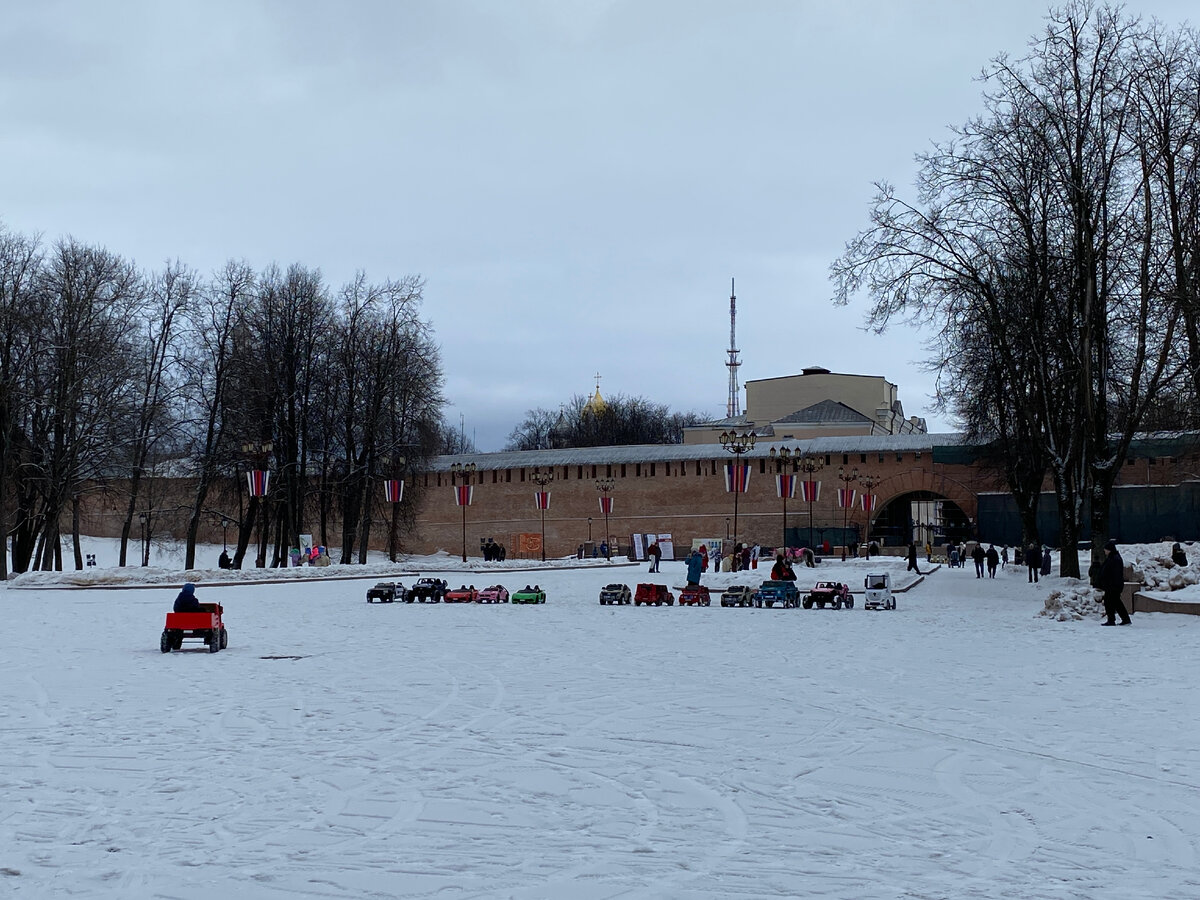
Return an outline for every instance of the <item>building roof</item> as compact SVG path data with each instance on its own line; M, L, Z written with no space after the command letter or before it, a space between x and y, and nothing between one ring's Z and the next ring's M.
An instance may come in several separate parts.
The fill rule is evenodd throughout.
M824 424L869 423L874 424L871 418L841 402L830 399L826 399L792 413L776 421L781 424Z
M719 443L656 445L633 445L448 455L433 458L426 469L433 472L448 471L453 463L474 463L483 470L554 466L627 464L732 458ZM744 454L747 459L769 458L769 448L786 446L794 451L818 454L870 453L931 451L936 446L961 444L964 438L958 433L916 434L831 436L806 439L790 439L772 442L760 440L753 449Z

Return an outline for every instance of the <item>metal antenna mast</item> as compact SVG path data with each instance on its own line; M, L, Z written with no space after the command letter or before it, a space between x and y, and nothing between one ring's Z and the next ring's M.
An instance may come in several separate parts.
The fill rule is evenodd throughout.
M741 414L740 401L740 394L737 371L740 364L735 336L736 326L736 296L734 290L735 280L731 278L730 315L731 324L730 331L730 345L726 365L729 370L729 395L727 403L727 417L732 418Z

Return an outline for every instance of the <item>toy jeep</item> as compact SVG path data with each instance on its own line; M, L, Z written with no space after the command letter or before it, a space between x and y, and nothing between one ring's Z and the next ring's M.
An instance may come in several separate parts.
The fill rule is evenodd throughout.
M896 601L890 586L890 576L886 573L879 574L868 574L864 581L865 593L864 608L869 610L876 609L894 610L896 606Z
M223 623L223 607L216 603L201 603L201 612L167 612L165 626L160 639L160 649L162 653L181 649L184 640L201 640L208 648L211 654L227 647L228 643L227 633Z
M634 605L666 605L670 606L674 604L674 597L668 589L666 585L649 583L639 583L634 594Z
M752 596L755 608L772 608L777 604L785 608L793 608L799 605L800 595L793 581L770 581L764 581Z
M440 603L448 585L444 580L431 578L420 578L408 592L405 597L405 602Z
M827 604L835 609L852 608L854 601L847 585L838 582L818 581L810 592L804 597L803 605L806 610L815 606L819 609L823 609Z
M749 607L753 606L753 592L750 586L746 585L734 585L725 589L720 598L720 605L723 607Z
M450 589L445 592L443 596L443 602L448 603L467 603L476 602L479 594L473 586L462 585L459 589Z
M531 586L527 585L521 590L512 593L511 598L511 604L537 604L546 602L546 593L537 585Z
M379 582L366 591L366 602L371 603L377 600L382 603L392 603L398 598L404 600L406 593L404 585L394 582Z
M695 606L709 606L711 601L710 589L706 586L700 585L692 587L686 587L680 590L678 600L680 606L688 605Z
M628 605L632 603L632 594L628 585L617 583L613 583L604 586L601 590L599 596L599 603L602 605Z
M482 603L506 603L510 601L509 592L503 585L492 585L480 590L477 596L477 602Z

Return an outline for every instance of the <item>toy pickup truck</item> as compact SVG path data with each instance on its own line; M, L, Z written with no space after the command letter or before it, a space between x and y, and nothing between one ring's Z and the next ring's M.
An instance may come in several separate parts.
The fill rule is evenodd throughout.
M749 607L753 606L753 591L749 585L734 585L725 589L720 598L720 605L723 607Z
M632 594L628 585L617 583L613 583L604 586L601 590L599 596L599 601L600 605L628 605L632 603Z
M896 600L890 586L890 576L886 572L878 574L868 574L864 581L865 593L864 608L870 610L875 609L896 610Z
M167 612L165 626L160 639L160 649L162 653L181 649L184 639L201 640L209 649L209 653L215 653L228 646L227 632L223 624L223 607L216 603L201 603L201 612Z
M853 597L847 585L838 582L818 581L810 592L804 598L803 605L805 609L809 609L816 605L818 609L823 609L828 604L835 609L848 608L853 608Z
M440 602L447 588L446 582L440 579L426 578L420 578L405 596L405 602L411 603L415 601L423 603L427 602L434 603Z
M368 604L378 600L382 603L392 603L398 598L402 600L406 597L405 585L394 582L379 582L365 592Z
M793 581L767 581L763 582L759 588L753 593L753 603L756 608L768 607L772 609L777 603L784 608L794 608L800 604L800 593Z

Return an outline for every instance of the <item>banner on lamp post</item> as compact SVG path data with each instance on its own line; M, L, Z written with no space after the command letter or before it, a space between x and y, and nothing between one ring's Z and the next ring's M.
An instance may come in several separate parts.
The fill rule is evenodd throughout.
M535 494L535 499L536 507L540 510L548 510L550 507L550 491L537 491Z
M776 475L777 491L777 496L782 499L794 499L796 495L798 476L780 474Z
M725 468L725 477L726 491L742 493L747 492L750 475L750 464L744 464L726 463Z
M818 502L820 494L821 481L817 480L809 480L800 482L803 501L811 503Z
M603 515L609 515L612 513L613 505L613 498L609 496L601 496L599 499L600 508Z
M402 480L394 479L384 480L385 502L396 503L401 502L403 498L404 484Z
M852 508L855 504L857 493L856 489L848 488L840 488L838 491L838 505L841 509Z
M270 472L267 470L252 470L247 472L247 479L250 497L261 497L266 496L269 490Z
M867 493L861 494L861 504L863 511L872 512L876 510L878 502L878 495Z
M455 501L457 506L470 506L473 498L473 485L460 485L454 487L455 495Z

